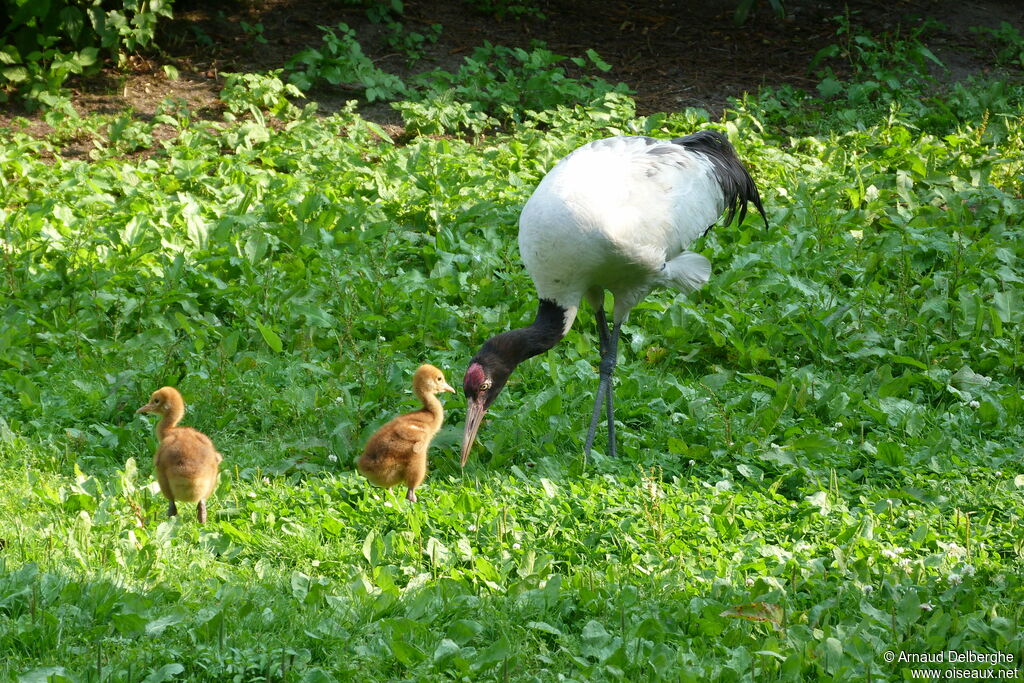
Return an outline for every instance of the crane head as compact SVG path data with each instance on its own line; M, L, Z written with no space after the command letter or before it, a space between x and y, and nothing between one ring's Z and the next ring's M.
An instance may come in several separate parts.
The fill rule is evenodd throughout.
M461 453L461 465L465 466L477 433L488 408L503 388L511 371L500 364L492 366L479 355L471 361L464 378L464 391L467 401L467 413Z

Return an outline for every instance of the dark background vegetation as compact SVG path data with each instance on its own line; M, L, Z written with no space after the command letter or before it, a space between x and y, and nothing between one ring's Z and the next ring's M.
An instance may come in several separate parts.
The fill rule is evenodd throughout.
M606 78L629 83L641 114L699 106L718 116L731 98L767 85L786 84L813 91L825 66L842 75L850 73L850 54L820 51L849 40L858 32L892 37L920 36L946 68L924 64L939 81L953 82L990 72L999 45L978 33L975 27L1024 26L1024 5L1014 0L917 0L787 1L781 17L769 2L752 2L743 22L737 21L737 3L655 0L592 2L458 0L389 2L282 0L245 2L176 2L172 16L158 16L151 34L137 28L124 39L112 34L87 39L84 29L79 44L97 47L97 56L81 76L69 71L65 85L78 112L114 113L128 109L144 116L153 114L164 97L179 97L201 116L219 117L224 72L265 71L283 67L298 51L319 44L322 26L332 27L343 21L355 30L364 50L379 68L404 77L434 68L452 69L482 43L528 48L539 40L558 55L575 55L592 48L613 66ZM327 114L361 93L343 88L322 88L310 94ZM386 103L364 108L364 112L383 123L397 124L401 119ZM27 111L14 93L0 111L0 126ZM398 23L403 32L423 35L411 60L408 47L390 38ZM180 77L171 81L162 66L175 66ZM48 14L56 15L62 3L54 2ZM69 49L73 43L66 38L57 45ZM14 29L9 27L3 38L10 41ZM6 0L9 15L16 2Z

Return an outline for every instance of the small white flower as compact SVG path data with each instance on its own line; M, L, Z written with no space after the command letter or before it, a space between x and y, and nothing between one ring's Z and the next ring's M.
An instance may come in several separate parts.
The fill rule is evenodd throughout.
M980 403L976 400L970 400L969 405L972 409L976 409L980 407Z
M909 569L912 564L912 560L909 558L901 558L897 563L898 567L905 569Z
M947 544L940 541L938 543L939 547L944 549L949 556L956 557L962 557L966 554L966 550L955 542Z
M392 507L392 503L389 501L385 501L383 504L383 506L388 508Z
M695 460L691 459L689 461L689 466L692 467L696 464Z
M521 548L521 545L517 542L512 544L512 548L515 550L517 550Z
M269 477L263 477L262 481L264 485L268 485L270 484L270 480Z
M343 397L339 396L334 399L336 403L342 403L343 401Z
M473 532L477 531L477 526L473 524L470 524L467 529L469 532Z
M773 441L770 445L770 448L774 449L778 449L780 448L778 444L774 442Z
M380 501L381 499L379 495L375 493L372 496L375 501Z
M898 552L892 549L886 548L881 549L881 554L885 557L889 559L893 559L898 556Z
M968 564L962 568L962 572L964 576L974 576L976 570L972 565Z
M853 445L854 443L855 442L851 439L847 439L846 442L847 445Z
M338 457L334 454L332 453L328 455L328 460L333 463L335 463L338 461Z
M382 342L386 341L386 338L382 335L378 337L378 340Z
M747 577L745 581L746 586L748 587L752 587L755 583L755 579L752 577Z
M932 611L933 607L933 605L929 602L924 603L920 604L920 608L924 611Z
M837 429L842 428L843 424L841 421L837 421L835 424L835 428Z
M320 561L318 560L314 560L310 563L314 567L319 567L320 563Z
M996 477L1001 477L1003 473L1000 471L996 471L995 474Z
M951 573L947 578L948 582L952 585L959 585L962 581L961 575L955 573Z
M873 585L866 585L864 586L863 587L863 592L867 595L871 595L869 594L873 593L874 589Z

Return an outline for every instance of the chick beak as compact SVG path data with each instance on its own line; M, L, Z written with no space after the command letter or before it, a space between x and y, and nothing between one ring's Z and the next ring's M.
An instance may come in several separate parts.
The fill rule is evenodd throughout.
M470 398L467 402L467 413L462 446L461 459L461 466L465 466L467 459L484 416L487 411L482 399L476 398Z
M440 389L441 392L450 392L454 393L455 389L448 384L447 382L442 382Z
M137 409L136 414L144 413L148 413L152 411L152 404L148 403Z

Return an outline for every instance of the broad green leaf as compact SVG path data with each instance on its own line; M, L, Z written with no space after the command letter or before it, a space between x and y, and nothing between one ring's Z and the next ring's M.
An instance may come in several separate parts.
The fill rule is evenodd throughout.
M283 345L279 336L269 327L257 321L256 324L258 329L269 348L276 353L281 353L283 349Z

